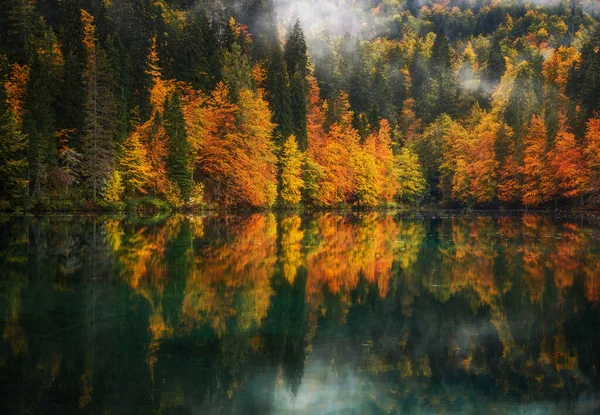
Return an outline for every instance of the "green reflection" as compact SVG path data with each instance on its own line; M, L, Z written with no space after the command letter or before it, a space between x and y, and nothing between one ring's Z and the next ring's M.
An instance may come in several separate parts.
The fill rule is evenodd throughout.
M274 413L290 411L371 413L388 412L544 412L593 411L598 405L600 345L600 230L596 217L574 217L470 215L412 216L378 213L344 214L324 213L307 216L260 214L237 216L175 216L164 218L62 216L0 219L0 406L3 413L71 412L80 410L103 413L205 411Z

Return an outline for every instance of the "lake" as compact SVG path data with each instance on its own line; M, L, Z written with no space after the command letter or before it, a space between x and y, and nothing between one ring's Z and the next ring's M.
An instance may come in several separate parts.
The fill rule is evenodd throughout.
M152 413L416 413L592 413L600 408L600 217L592 215L560 215L476 213L401 214L393 213L320 213L302 216L275 214L144 217L60 215L0 219L0 413Z

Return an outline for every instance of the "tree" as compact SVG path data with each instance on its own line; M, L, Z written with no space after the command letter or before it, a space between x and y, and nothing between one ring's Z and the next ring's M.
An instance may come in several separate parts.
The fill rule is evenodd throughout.
M488 204L495 200L497 192L499 163L495 155L496 140L501 128L500 124L493 114L483 113L472 134L473 140L470 149L470 157L468 167L470 182L470 193L474 202L478 204Z
M501 50L500 40L498 36L493 36L490 44L489 57L488 55L487 65L485 73L488 81L494 83L498 83L503 75L506 69L506 65L504 57Z
M418 157L416 153L408 147L403 147L395 158L398 184L396 197L400 202L413 203L421 196L425 193L427 186L427 182L421 170Z
M178 92L175 92L171 98L165 101L164 120L165 128L169 141L167 161L167 172L169 179L177 185L184 201L188 201L190 197L193 185L191 165L191 147L188 141L186 126L183 113L181 107L181 100Z
M249 58L242 50L240 44L236 42L232 45L230 50L225 50L223 54L222 64L223 70L223 81L228 85L231 96L232 102L238 102L239 96L242 90L252 88L251 67Z
M288 85L289 82L284 63L282 51L278 39L274 39L267 70L267 77L266 82L267 86L269 106L273 112L273 122L277 124L276 133L283 137L289 136L292 131L292 126L290 100Z
M309 74L308 65L307 48L302 29L298 20L285 43L284 57L290 82L289 92L290 96L291 126L293 132L297 138L300 149L304 151L308 147L306 122L307 118L307 83L306 79Z
M415 151L422 166L422 171L432 196L437 197L442 196L439 192L439 187L441 175L440 168L443 162L443 158L445 141L445 137L454 125L452 119L447 115L442 115L436 119L436 121L428 126L422 134L418 136L412 144L412 150Z
M299 21L297 20L286 41L284 52L284 57L286 64L287 72L291 79L297 72L300 72L301 78L305 78L309 75L308 68L308 61L306 41Z
M20 202L27 194L27 170L26 148L27 144L26 137L21 131L20 124L16 115L3 104L0 107L0 160L3 160L0 164L0 199Z
M379 203L379 198L381 191L379 187L380 183L378 171L375 158L376 148L376 137L370 136L363 145L357 148L352 154L352 162L355 176L355 204L360 207L376 207Z
M559 192L562 197L569 198L581 196L587 189L589 185L590 173L584 159L583 153L580 149L573 134L564 130L559 131L556 138L554 147L548 156L550 166L555 177Z
M590 183L591 189L594 194L598 194L600 191L600 117L594 117L589 119L586 125L586 131L583 143L583 149L585 161L589 169L590 177Z
M146 150L141 142L139 132L135 131L127 137L123 145L122 151L122 155L119 161L120 170L122 173L122 178L126 193L130 195L146 194L148 184L151 179L151 173L149 163L148 163Z
M89 56L90 52L89 45L84 44L90 40L84 38L89 35L92 15L81 9L81 2L77 0L66 0L62 2L60 33L62 50L65 61L63 81L60 86L60 98L58 102L58 109L62 115L57 119L57 125L60 129L71 130L71 147L78 151L82 151L82 144L79 140L83 133L85 118L85 108L87 96L85 78L86 65L89 65L90 59L97 59Z
M392 146L391 127L389 123L386 119L382 119L380 123L380 127L376 134L374 132L364 145L373 148L373 154L376 165L376 185L378 192L377 196L379 200L384 203L389 203L393 201L398 190L399 182L393 179L398 176L396 162ZM372 140L373 144L368 143Z
M26 154L27 138L22 132L23 103L29 78L29 68L25 66L15 64L11 66L9 73L4 83L0 87L0 161L0 198L4 200L20 202L27 196L27 159Z
M118 202L122 200L122 196L125 189L123 182L122 177L118 169L114 169L112 174L107 184L105 196L107 201L112 202Z
M431 94L435 97L433 101L433 106L430 115L430 120L442 114L447 114L453 117L457 95L457 87L455 77L451 67L450 52L450 47L448 39L443 31L439 31L436 35L431 54L431 71L428 85L431 87Z
M56 92L54 87L57 83L56 74L57 68L60 64L60 56L53 54L55 44L49 34L48 43L48 49L40 49L33 55L30 72L30 80L28 84L24 107L25 111L23 118L23 131L29 138L28 163L28 172L30 193L37 196L42 195L42 189L46 183L48 171L58 163L57 154L57 145L55 133L55 115L52 105Z
M522 62L517 69L516 77L510 95L504 115L507 124L518 134L525 128L527 123L531 117L535 102L535 96L533 93L533 87L531 79L531 68L526 62Z
M82 18L84 30L84 42L87 52L87 61L84 69L83 76L85 90L83 140L84 173L87 179L87 183L91 186L94 203L99 192L104 189L109 178L112 173L114 156L113 141L115 133L116 115L116 107L113 92L110 88L112 84L110 70L105 52L98 46L92 16L82 9Z
M292 129L298 140L299 147L303 152L308 148L307 138L307 128L306 124L307 118L307 105L306 100L307 96L306 89L306 81L299 70L291 77L290 84L290 103L291 109Z
M295 136L291 134L284 144L281 159L281 183L280 198L283 206L290 207L298 205L302 198L302 193L304 186L302 175L303 155L299 150Z
M523 173L524 177L523 190L523 203L527 206L537 206L550 200L555 194L556 188L551 166L548 160L546 149L546 129L543 120L539 117L534 115L531 119L527 130L524 137L524 146Z
M276 160L272 140L273 125L267 103L263 98L260 90L256 92L245 89L240 92L238 105L232 104L228 87L220 82L208 101L207 134L200 145L197 169L205 185L207 195L213 201L225 206L263 207L272 205L275 200L277 183L275 167Z

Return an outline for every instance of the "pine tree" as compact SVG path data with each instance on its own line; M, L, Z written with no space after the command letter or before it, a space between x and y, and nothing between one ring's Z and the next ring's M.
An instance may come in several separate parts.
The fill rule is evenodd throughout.
M229 86L231 97L233 102L237 102L240 94L243 89L252 89L251 67L249 57L243 51L238 42L236 42L231 46L231 50L226 50L223 54L223 81Z
M188 141L186 125L183 113L181 107L181 103L179 93L175 92L171 98L165 101L164 119L165 129L169 139L169 143L167 161L167 172L169 179L177 185L184 201L188 201L190 197L193 185L192 171L190 167L191 163L191 147Z
M290 98L288 84L289 84L279 40L274 38L270 58L268 65L266 83L268 92L267 96L270 108L273 112L273 122L277 124L276 133L282 137L286 137L290 135L292 131L292 120L290 104Z
M52 62L46 59L47 55L42 55L39 51L33 57L30 74L30 81L27 89L23 127L24 132L29 138L28 163L28 173L30 193L40 197L44 187L49 169L57 164L57 143L55 139L55 116L52 106L54 95L53 87L54 83Z
M309 75L307 49L305 38L299 21L297 20L287 39L284 51L284 57L286 64L288 74L291 78L296 72L300 72L301 77L305 78Z
M113 141L115 133L116 111L113 91L109 88L112 84L110 70L105 52L98 46L93 18L89 13L82 11L82 19L84 27L84 42L87 52L87 60L83 75L85 89L83 141L84 172L87 182L92 189L93 200L96 201L98 193L104 189L113 169L113 160L114 156Z
M525 61L519 65L514 83L504 115L506 122L513 130L518 135L526 125L532 114L534 106L535 96L531 79L531 68Z
M431 94L435 97L433 103L432 111L430 117L436 117L442 114L446 114L450 116L454 116L457 94L457 89L456 80L451 66L449 41L443 30L436 33L436 38L432 47L431 62L431 69L429 83Z
M488 81L495 84L499 82L504 73L506 69L506 63L503 54L502 54L500 42L498 36L493 36L491 41L488 59L485 74Z
M90 58L88 49L84 44L84 30L85 13L89 14L81 9L80 0L66 0L62 2L61 30L60 36L64 61L64 76L60 91L57 110L61 115L57 120L57 128L67 130L72 130L74 134L71 134L71 146L76 150L82 150L80 139L83 133L85 112L86 88L84 84L84 72L86 63Z
M290 99L291 107L292 129L298 140L298 143L300 150L304 151L308 148L307 137L307 105L306 101L307 97L306 86L306 80L302 76L300 70L291 77L290 84Z
M298 20L288 38L285 47L284 54L284 58L290 82L290 90L291 124L293 132L297 138L300 149L304 151L308 147L306 123L307 117L307 101L308 90L307 77L309 74L307 48L302 29Z

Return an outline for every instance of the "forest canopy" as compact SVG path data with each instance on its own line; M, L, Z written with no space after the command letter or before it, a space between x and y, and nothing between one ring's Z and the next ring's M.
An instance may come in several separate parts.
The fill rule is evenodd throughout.
M351 206L362 208L424 203L452 206L494 207L597 206L600 201L600 33L598 2L588 0L552 1L428 1L364 0L355 2L263 0L62 0L0 0L0 209L120 209L137 200L157 200L174 208L192 207L249 208L313 206L319 208Z

